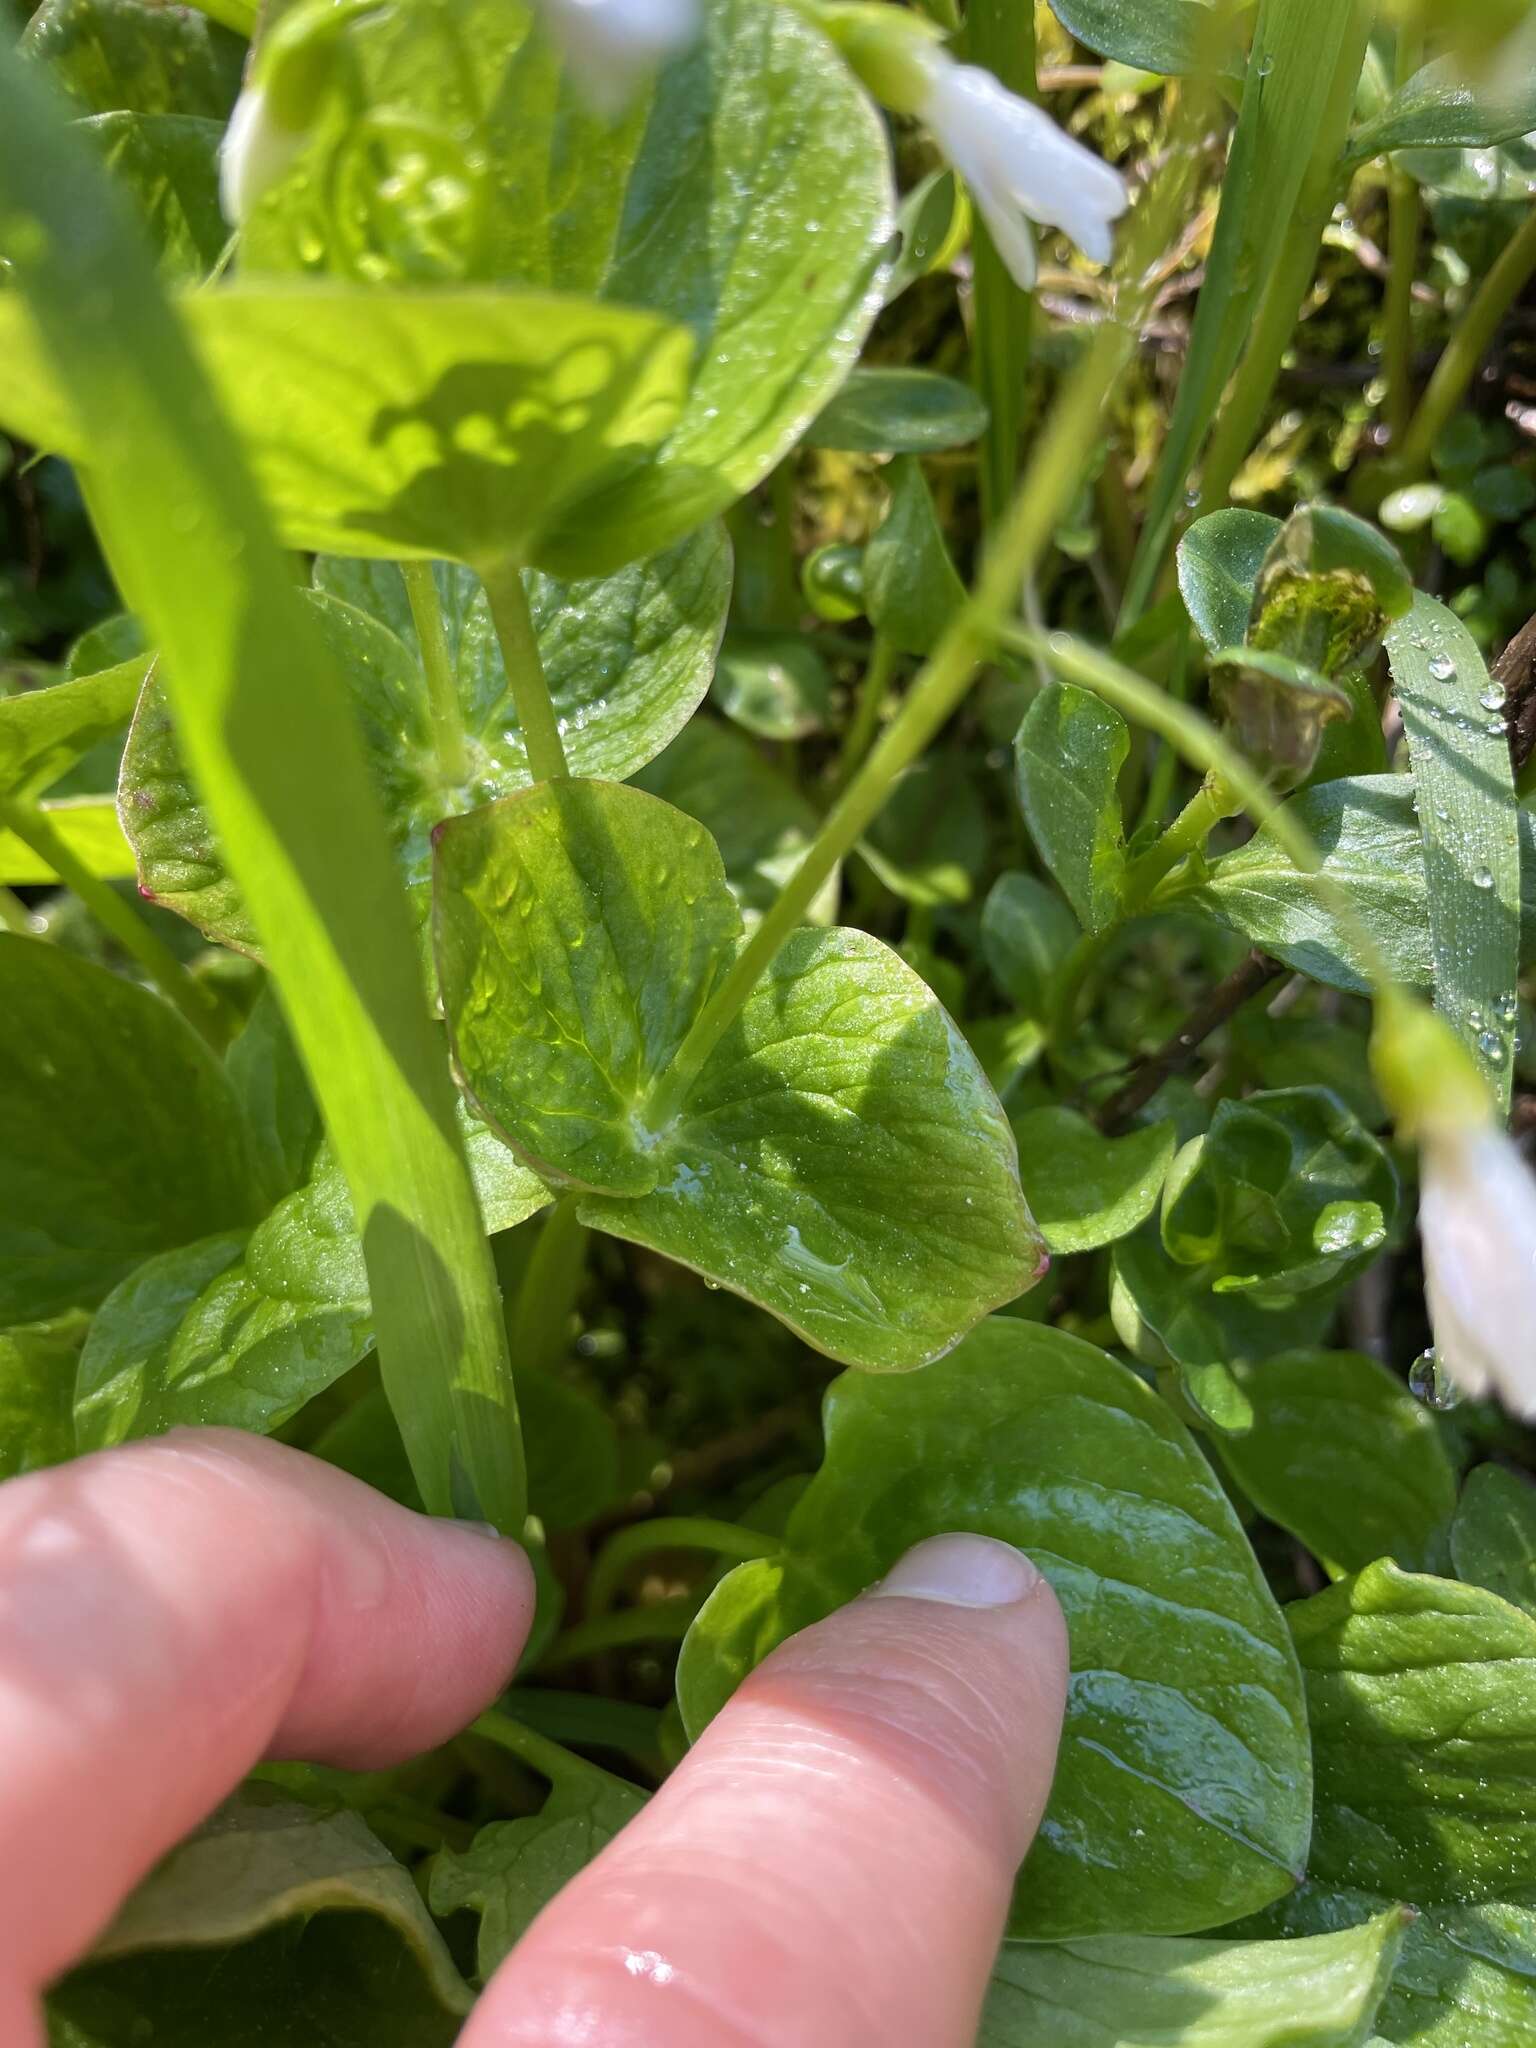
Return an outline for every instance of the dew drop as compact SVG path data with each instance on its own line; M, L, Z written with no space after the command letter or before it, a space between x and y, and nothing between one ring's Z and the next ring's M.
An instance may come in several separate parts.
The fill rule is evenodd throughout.
M1505 694L1501 685L1491 680L1489 684L1479 695L1479 702L1483 709L1491 712L1503 710L1505 702Z
M1451 1378L1439 1361L1435 1350L1431 1348L1423 1352L1415 1361L1409 1372L1409 1390L1426 1406L1438 1412L1446 1412L1457 1406L1459 1394Z
M1431 656L1428 663L1428 670L1431 676L1440 681L1448 681L1456 675L1455 663L1450 656L1442 651Z
M1477 1037L1477 1048L1484 1058L1493 1064L1502 1061L1505 1048L1503 1039L1498 1032L1490 1028L1480 1032Z
M1494 888L1494 877L1488 866L1481 865L1474 870L1471 878L1474 886L1481 891L1488 891Z

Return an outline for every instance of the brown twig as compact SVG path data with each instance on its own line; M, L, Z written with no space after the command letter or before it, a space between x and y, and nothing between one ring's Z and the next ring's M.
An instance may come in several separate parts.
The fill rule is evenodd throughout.
M1161 1084L1193 1063L1200 1044L1254 996L1286 971L1281 963L1256 948L1211 992L1172 1038L1142 1062L1098 1113L1099 1126L1106 1135L1114 1135L1155 1095Z

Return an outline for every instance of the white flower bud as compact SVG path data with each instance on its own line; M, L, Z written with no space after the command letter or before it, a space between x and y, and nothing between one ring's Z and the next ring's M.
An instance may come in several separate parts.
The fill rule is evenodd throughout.
M687 47L700 32L699 0L537 0L542 16L589 101L601 111L618 111L646 73Z
M248 85L238 96L219 151L219 186L221 210L231 226L243 226L264 192L279 181L298 153L303 139L302 133L280 125L273 117L269 97L262 84Z
M1022 289L1034 285L1037 256L1029 221L1062 228L1095 263L1108 264L1113 254L1112 225L1128 207L1128 191L1121 175L1061 129L1042 109L1008 91L987 69L956 63L937 47L922 51L928 82L917 111L971 191L1003 261Z
M1436 1359L1462 1391L1475 1399L1495 1394L1513 1414L1536 1420L1536 1181L1513 1142L1492 1124L1486 1122L1429 1128L1422 1140L1419 1226Z

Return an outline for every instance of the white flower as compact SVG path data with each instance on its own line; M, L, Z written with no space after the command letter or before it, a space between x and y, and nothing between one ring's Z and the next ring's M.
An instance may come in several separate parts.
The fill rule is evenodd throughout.
M661 62L685 49L697 36L700 26L699 0L538 0L543 18L590 102L602 111L618 111L641 78Z
M219 183L221 211L232 226L244 225L263 193L280 179L301 148L303 133L279 125L272 116L268 95L262 84L248 85L237 98L219 152Z
M1065 132L1042 109L1008 91L987 69L956 63L935 46L922 53L928 82L916 110L973 194L1003 262L1022 289L1033 286L1038 265L1030 221L1063 229L1095 263L1108 264L1113 254L1112 225L1128 207L1128 190L1121 175Z
M1422 1144L1419 1225L1436 1358L1463 1392L1475 1399L1494 1393L1514 1414L1536 1420L1536 1181L1513 1142L1490 1123L1473 1123L1426 1130Z

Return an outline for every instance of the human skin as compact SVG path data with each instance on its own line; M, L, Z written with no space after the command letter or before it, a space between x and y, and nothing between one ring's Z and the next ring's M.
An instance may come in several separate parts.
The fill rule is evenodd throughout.
M1019 1552L980 1537L947 1535L918 1546L861 1599L783 1645L749 1678L634 1823L545 1909L478 2001L461 2048L970 2048L1014 1873L1037 1827L1053 1771L1068 1674L1065 1626L1049 1588ZM329 1466L240 1432L206 1429L98 1454L0 1486L0 2042L41 2048L40 1991L101 1933L125 1893L263 1757L378 1769L446 1741L507 1685L533 1614L532 1571L517 1547L476 1529L414 1515Z

